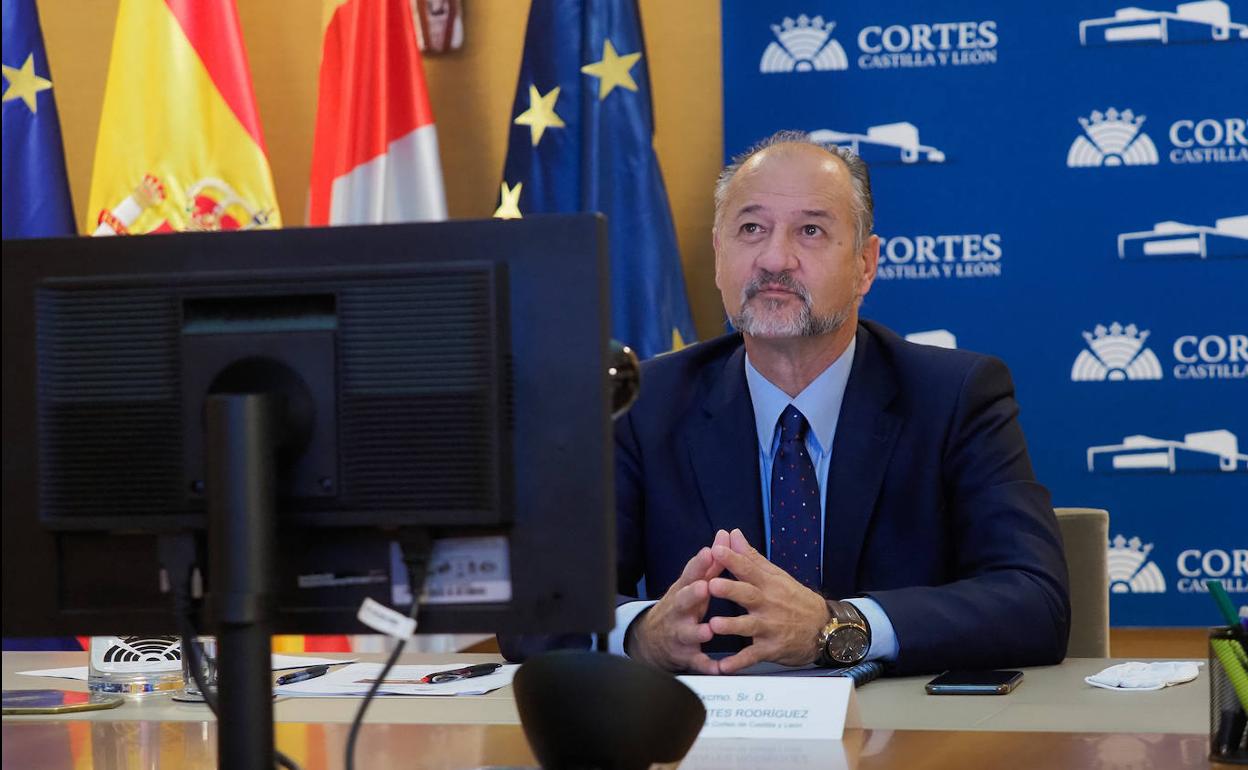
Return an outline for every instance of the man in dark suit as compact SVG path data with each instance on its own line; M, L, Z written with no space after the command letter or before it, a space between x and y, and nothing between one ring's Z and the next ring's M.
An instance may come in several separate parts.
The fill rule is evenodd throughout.
M628 653L670 669L730 673L759 662L836 665L872 657L887 659L898 673L1056 663L1064 657L1070 619L1066 569L1050 497L1032 473L1008 370L992 357L909 344L882 326L858 319L858 306L874 281L880 241L871 234L872 201L865 163L848 152L817 146L798 133L775 135L728 166L716 191L716 279L729 317L740 332L650 362L643 371L643 394L617 429L619 587L626 594L644 576L648 595L661 598L618 631ZM792 473L813 472L817 486L784 482L786 413L799 423ZM822 511L809 504L795 519L781 503L816 495ZM702 646L741 651L717 661Z
M626 598L643 578L648 599L620 602L611 648L670 670L733 674L758 663L839 666L881 659L897 673L1058 663L1065 655L1069 624L1068 575L1049 494L1033 477L1008 370L994 357L911 344L882 326L858 318L859 305L874 281L879 253L867 167L853 152L814 144L801 132L780 132L736 159L722 174L715 194L716 282L737 332L648 362L643 367L641 396L616 429L618 587Z

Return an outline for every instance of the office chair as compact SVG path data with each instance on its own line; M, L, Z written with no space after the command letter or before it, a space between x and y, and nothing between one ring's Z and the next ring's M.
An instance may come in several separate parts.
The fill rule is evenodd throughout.
M1109 610L1107 552L1108 512L1102 509L1080 508L1055 508L1068 566L1072 617L1067 657L1109 658Z

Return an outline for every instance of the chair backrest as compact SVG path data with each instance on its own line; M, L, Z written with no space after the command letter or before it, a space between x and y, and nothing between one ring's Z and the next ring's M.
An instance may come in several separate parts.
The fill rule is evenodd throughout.
M1109 658L1109 602L1107 557L1108 511L1101 509L1079 508L1056 508L1055 511L1062 537L1068 566L1072 617L1067 657Z

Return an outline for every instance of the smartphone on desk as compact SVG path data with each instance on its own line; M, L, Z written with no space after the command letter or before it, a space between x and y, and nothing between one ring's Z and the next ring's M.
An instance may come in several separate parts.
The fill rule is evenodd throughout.
M987 670L983 671L948 671L936 677L927 683L926 692L931 695L961 694L966 695L1000 695L1007 694L1014 690L1023 678L1023 672L1014 670Z

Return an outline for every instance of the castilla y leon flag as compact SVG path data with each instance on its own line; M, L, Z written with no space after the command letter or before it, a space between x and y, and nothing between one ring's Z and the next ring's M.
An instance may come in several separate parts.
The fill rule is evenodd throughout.
M87 232L102 235L191 230L230 230L281 226L281 222L234 0L120 0L87 210Z
M309 225L355 224L440 220L447 216L436 134L409 0L326 0L319 95L308 210Z

